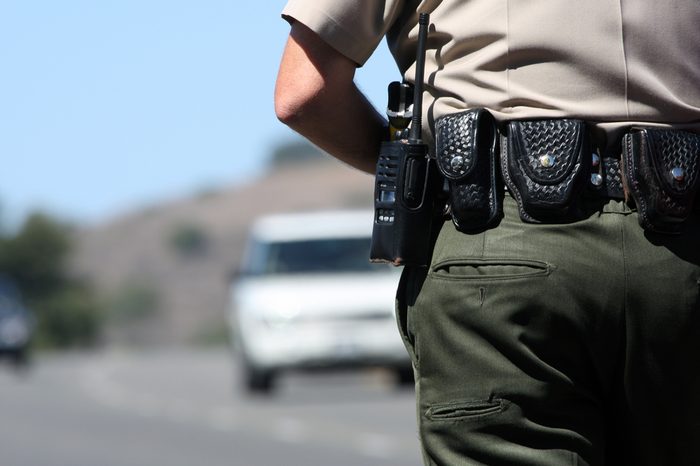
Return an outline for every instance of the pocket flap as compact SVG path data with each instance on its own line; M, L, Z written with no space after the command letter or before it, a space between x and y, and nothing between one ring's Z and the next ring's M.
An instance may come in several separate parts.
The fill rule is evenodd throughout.
M459 181L470 175L476 165L479 151L480 138L485 137L493 138L493 134L481 135L482 119L491 118L490 114L481 108L440 117L435 123L436 151L436 157L439 169L445 178L454 181Z
M564 182L582 161L581 152L584 144L585 130L584 121L567 119L556 120L542 120L514 121L509 124L508 136L509 140L508 148L512 151L511 159L520 166L520 171L525 174L528 179L542 185L555 185Z
M646 133L649 154L657 174L667 193L679 197L684 197L689 193L695 194L700 173L700 135L676 130L658 129L647 128L641 131Z

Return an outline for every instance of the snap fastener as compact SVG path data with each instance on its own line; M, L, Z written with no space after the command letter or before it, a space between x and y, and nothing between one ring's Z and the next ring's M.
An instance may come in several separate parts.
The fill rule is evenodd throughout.
M450 165L452 169L457 171L462 169L464 164L464 158L461 156L455 156L450 160Z
M684 169L680 167L676 167L671 170L671 174L674 179L678 182L683 182L685 179L686 174Z
M599 166L600 164L600 158L598 154L594 152L592 155L592 166L595 167Z
M555 157L549 154L546 154L539 157L539 162L542 167L547 168L553 167L556 161Z
M591 184L592 184L597 187L601 186L603 183L603 178L600 174L596 173L595 173L591 175Z

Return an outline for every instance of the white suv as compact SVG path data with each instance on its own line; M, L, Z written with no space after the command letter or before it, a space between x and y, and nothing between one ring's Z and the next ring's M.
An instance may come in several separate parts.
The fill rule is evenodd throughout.
M234 348L241 357L245 386L251 392L268 392L273 388L275 376L282 370L308 368L383 366L395 371L401 384L413 383L409 359L398 332L394 316L394 297L400 271L387 265L370 263L368 258L373 214L366 211L328 211L315 213L283 214L261 218L252 227L242 269L231 288L231 306L228 314Z

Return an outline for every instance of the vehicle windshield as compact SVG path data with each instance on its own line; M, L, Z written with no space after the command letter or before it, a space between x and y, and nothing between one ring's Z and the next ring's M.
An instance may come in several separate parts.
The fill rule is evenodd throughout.
M247 272L254 275L271 274L337 273L385 271L386 268L369 262L370 238L364 237L357 238L330 238L266 243L257 242L252 245Z

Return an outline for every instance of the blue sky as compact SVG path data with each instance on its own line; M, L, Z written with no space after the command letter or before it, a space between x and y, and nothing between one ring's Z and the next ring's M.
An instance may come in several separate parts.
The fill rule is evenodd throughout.
M195 193L202 190L229 186L259 174L269 151L280 142L297 136L275 120L272 97L279 58L289 29L279 14L286 0L243 2L231 0L43 0L4 0L0 2L0 217L3 225L17 224L30 211L40 209L77 223L97 223L129 210ZM379 109L384 106L386 83L400 77L383 43L377 54L358 73L357 82Z

